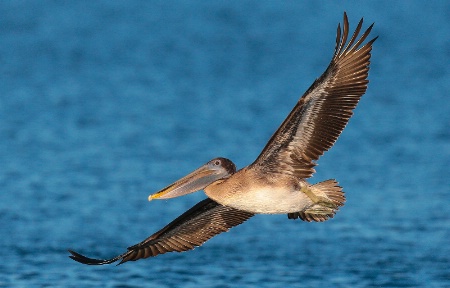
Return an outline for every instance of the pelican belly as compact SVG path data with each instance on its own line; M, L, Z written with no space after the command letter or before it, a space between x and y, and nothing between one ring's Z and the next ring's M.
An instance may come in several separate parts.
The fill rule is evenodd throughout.
M251 177L252 172L248 170L243 173L236 173L230 178L221 183L207 187L205 191L208 197L223 205L248 212L264 214L282 214L302 211L314 204L311 200L305 193L301 192L301 186L307 184L301 183L296 179L291 178L281 179L269 179L262 177Z
M257 188L246 191L237 197L233 197L226 199L222 205L226 205L238 209L254 213L269 214L282 214L302 211L313 204L311 200L303 193L299 191L291 191L281 188L276 189L268 187Z

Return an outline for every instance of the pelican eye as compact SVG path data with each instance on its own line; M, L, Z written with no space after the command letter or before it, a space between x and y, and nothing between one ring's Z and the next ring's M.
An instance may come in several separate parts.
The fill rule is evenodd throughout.
M219 160L215 160L213 164L216 166L220 166L221 165L221 161Z

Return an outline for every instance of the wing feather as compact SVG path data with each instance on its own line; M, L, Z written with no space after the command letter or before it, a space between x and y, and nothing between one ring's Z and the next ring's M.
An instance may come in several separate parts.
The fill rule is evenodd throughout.
M363 23L363 19L361 19L348 43L349 25L346 13L344 13L343 29L341 34L341 26L338 24L335 50L332 60L324 73L311 85L279 128L271 138L259 156L252 165L257 165L269 172L278 173L287 173L300 178L310 178L314 172L315 161L326 151L332 147L353 114L353 110L367 89L369 68L372 46L377 37L361 46L372 30L373 24L364 32L362 36L358 39Z
M251 218L254 214L221 205L214 201L208 198L200 202L187 211L163 228L140 243L128 248L128 251L111 259L102 260L89 258L73 251L68 250L72 254L70 257L75 260L84 264L95 265L109 264L120 260L120 264L129 261L134 261L145 258L152 257L169 252L181 252L191 250L205 242L216 235L227 231Z

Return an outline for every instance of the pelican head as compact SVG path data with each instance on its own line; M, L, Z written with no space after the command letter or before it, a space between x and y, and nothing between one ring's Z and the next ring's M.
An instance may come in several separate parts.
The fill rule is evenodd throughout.
M211 160L194 171L161 190L149 196L148 199L150 201L154 199L165 199L178 197L184 195L201 190L213 183L219 180L227 178L236 172L236 167L232 161L225 158L220 157Z

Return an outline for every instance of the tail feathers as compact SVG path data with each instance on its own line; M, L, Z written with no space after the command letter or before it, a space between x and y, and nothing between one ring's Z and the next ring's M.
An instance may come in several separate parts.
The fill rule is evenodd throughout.
M288 213L288 219L296 219L300 218L304 221L311 222L313 221L318 222L322 222L334 217L339 208L344 205L345 201L344 193L336 180L330 179L310 186L312 193L320 200L312 205L305 210L293 213Z

